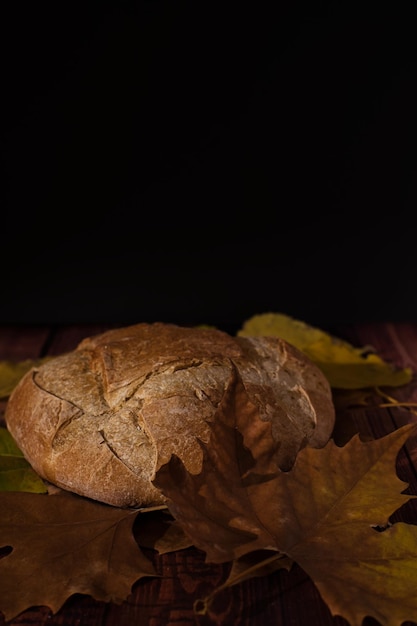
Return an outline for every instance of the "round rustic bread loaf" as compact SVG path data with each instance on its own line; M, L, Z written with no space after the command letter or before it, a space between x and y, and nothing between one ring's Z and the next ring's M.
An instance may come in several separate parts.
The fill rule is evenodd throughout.
M305 445L323 447L332 434L335 415L329 383L318 367L292 345L276 337L234 337L222 331L209 328L191 328L157 322L152 324L142 323L109 331L83 340L75 350L47 361L26 374L10 396L6 409L7 427L27 459L38 474L51 483L78 494L116 506L149 506L166 503L164 496L152 483L157 468L168 461L173 453L179 456L190 472L199 473L202 463L202 451L197 439L207 442L210 434L209 420L215 419L216 410L236 373L244 385L248 401L258 407L261 418L271 422L273 436L278 444L277 461L281 469L289 471L299 450Z

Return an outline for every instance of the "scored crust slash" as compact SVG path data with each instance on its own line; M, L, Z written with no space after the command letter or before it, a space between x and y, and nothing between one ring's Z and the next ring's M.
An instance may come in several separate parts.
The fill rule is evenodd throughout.
M248 401L255 405L262 419L270 422L278 467L285 471L291 469L299 450L304 446L323 447L329 439L334 426L335 414L329 382L319 368L302 352L279 337L235 337L214 328L184 327L173 324L156 322L137 324L115 329L84 339L73 351L51 359L32 369L23 377L10 396L5 415L7 427L30 464L45 480L64 489L115 506L152 506L166 503L165 497L152 483L157 469L175 454L181 459L188 471L198 474L202 464L202 451L197 440L209 442L210 422L216 419L216 412L234 378L238 376L245 389Z

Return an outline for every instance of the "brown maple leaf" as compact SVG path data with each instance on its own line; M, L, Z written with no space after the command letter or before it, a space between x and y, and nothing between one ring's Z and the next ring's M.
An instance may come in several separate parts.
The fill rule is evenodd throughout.
M156 575L153 565L142 553L132 534L132 527L138 511L113 507L67 493L52 496L27 493L4 492L0 494L0 500L2 513L0 521L0 547L10 546L12 549L8 555L0 559L0 608L7 621L31 606L47 606L55 613L73 593L88 594L97 600L119 602L125 600L131 591L132 586L140 577Z
M219 562L239 559L254 551L267 550L269 564L278 567L283 554L300 565L312 579L332 613L343 616L354 626L360 626L365 615L373 617L385 626L398 626L405 620L417 620L417 526L398 523L391 526L388 521L392 513L413 496L402 494L407 485L396 476L396 459L400 449L417 425L409 424L380 439L364 442L356 435L342 448L331 441L322 449L305 448L299 452L294 467L286 473L278 470L272 453L266 454L271 435L268 424L260 419L255 410L242 414L226 402L221 405L208 444L203 445L204 463L200 474L191 476L175 456L157 472L155 483L169 499L168 507L195 545L206 552L208 561ZM238 381L232 395L245 396L243 386ZM248 577L241 571L237 579ZM283 566L289 563L283 558Z
M268 481L278 473L278 467L274 460L277 447L272 438L270 422L261 420L257 408L249 399L240 378L236 375L219 406L216 417L211 424L211 434L209 446L202 444L204 461L203 471L198 475L188 474L180 458L172 455L170 462L160 467L156 474L154 483L170 500L169 509L199 548L205 551L210 562L223 562L230 561L252 550L263 549L275 549L275 541L268 533L261 533L256 515L250 515L253 508L247 488L253 480L258 483ZM243 432L247 440L244 446Z

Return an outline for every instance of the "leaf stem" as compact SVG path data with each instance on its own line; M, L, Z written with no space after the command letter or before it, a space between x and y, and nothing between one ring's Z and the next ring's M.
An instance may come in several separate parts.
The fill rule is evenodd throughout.
M225 589L241 582L247 578L253 576L260 569L280 559L286 558L286 554L278 552L268 558L258 562L255 564L240 572L231 578L228 578L225 583L217 587L209 594L206 597L198 599L194 602L194 612L199 615L206 615L208 612L215 596Z
M413 402L401 402L392 397L378 387L375 387L376 392L383 398L388 401L380 404L379 407L384 408L400 407L407 408L417 408L417 403ZM415 411L410 411L414 414L417 414L417 411L413 410Z

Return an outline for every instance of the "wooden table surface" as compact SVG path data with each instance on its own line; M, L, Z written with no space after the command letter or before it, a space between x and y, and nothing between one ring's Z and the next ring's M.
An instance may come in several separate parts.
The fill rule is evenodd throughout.
M14 625L49 626L123 626L127 625L158 626L347 626L347 621L338 616L333 617L308 576L296 565L288 572L284 570L243 582L220 593L212 613L203 616L193 613L193 601L205 595L224 581L229 570L228 564L214 565L205 563L204 554L197 549L189 548L172 553L151 556L160 578L141 578L134 586L130 597L120 605L98 602L88 596L72 596L55 615L46 607L30 608L9 623ZM0 359L22 360L48 355L57 355L74 348L83 337L107 330L107 325L73 326L63 327L0 327ZM417 323L380 323L375 324L365 323L332 330L333 333L357 346L370 345L385 359L400 367L409 367L417 374ZM409 421L417 421L416 415L406 408L382 408L372 406L348 410L348 415L338 415L339 425L338 437L350 436L343 429L378 438ZM409 492L417 495L417 454L405 445L398 457L398 475L410 485ZM394 390L393 394L398 401L417 402L417 375L410 384ZM417 524L417 501L412 500L398 519ZM0 405L0 423L4 425L5 400ZM377 621L365 619L366 626L377 626ZM4 618L0 614L0 626L5 626Z

